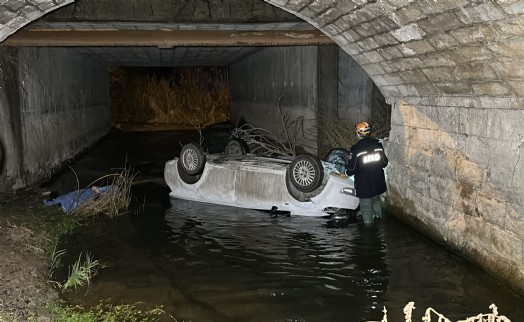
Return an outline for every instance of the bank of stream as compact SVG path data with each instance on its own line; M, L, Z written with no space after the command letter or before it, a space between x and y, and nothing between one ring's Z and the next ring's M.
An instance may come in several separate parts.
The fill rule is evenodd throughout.
M115 219L100 217L78 228L61 240L61 247L68 250L55 278L64 280L68 269L81 252L88 252L106 265L93 279L88 287L61 294L61 299L70 305L96 306L102 301L127 304L142 302L149 308L160 306L170 315L180 321L247 322L270 321L381 321L386 306L389 322L404 322L403 308L410 300L415 302L414 321L420 321L426 308L432 307L454 321L490 311L489 306L495 302L500 312L515 322L524 320L523 298L474 266L423 236L389 214L372 229L366 229L355 221L344 227L331 227L324 219L289 216L272 217L264 212L191 202L170 198L168 188L163 180L163 163L179 153L181 144L194 141L197 135L192 131L125 133L115 131L42 188L64 193L76 187L76 180L83 186L125 164L136 173L132 205L127 213ZM45 265L35 256L40 271L34 273L35 278L45 276ZM5 255L16 263L20 251ZM43 216L53 216L41 208Z

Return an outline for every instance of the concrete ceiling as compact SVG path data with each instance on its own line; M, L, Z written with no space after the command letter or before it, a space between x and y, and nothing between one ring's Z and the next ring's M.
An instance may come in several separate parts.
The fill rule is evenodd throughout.
M261 49L263 47L180 47L165 49L154 47L82 47L73 49L78 53L92 57L95 56L110 65L117 66L167 67L174 66L228 66L236 61Z
M102 60L112 66L228 66L244 57L269 46L329 45L334 43L328 37L307 23L303 22L248 24L171 24L149 23L60 23L38 22L27 27L12 36L3 43L8 46L53 47L68 47L75 52Z

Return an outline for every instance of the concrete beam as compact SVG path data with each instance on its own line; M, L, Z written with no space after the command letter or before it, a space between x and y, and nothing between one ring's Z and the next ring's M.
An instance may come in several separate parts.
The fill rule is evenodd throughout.
M42 30L21 30L4 41L4 45L9 46L27 47L54 46L64 47L79 46L132 46L153 46L161 48L171 48L179 46L271 46L332 45L333 41L321 32L317 30L298 30L244 31L218 30Z

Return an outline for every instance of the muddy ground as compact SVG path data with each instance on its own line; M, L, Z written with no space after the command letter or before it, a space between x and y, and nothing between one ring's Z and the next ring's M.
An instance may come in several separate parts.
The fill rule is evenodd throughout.
M39 203L37 191L25 191L14 193L0 193L0 321L50 321L51 317L44 305L58 299L58 294L48 282L49 269L46 249L49 236L42 221L38 216L48 216L52 214Z

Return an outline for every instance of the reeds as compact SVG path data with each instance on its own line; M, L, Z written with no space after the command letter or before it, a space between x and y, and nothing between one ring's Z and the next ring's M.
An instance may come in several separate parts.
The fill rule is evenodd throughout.
M56 270L60 265L62 260L63 254L64 256L67 252L67 251L63 249L58 249L58 242L56 242L52 252L51 251L51 255L49 263L49 273L48 273L50 280L52 277Z
M62 290L67 290L71 288L77 289L79 287L90 284L91 280L95 276L99 269L105 266L97 260L93 260L91 255L88 253L85 254L85 258L82 262L82 254L81 252L76 262L70 268L68 278L62 286Z
M100 214L104 214L111 218L114 218L126 212L129 206L131 199L131 188L134 177L128 168L124 168L120 172L106 175L97 179L85 189L94 189L96 192L97 186L93 185L99 182L106 182L109 188L105 191L100 193L95 193L92 197L79 204L71 213L71 214L75 219L80 220ZM112 179L112 181L108 183L108 179Z
M227 70L216 68L176 68L176 73L170 77L139 73L133 74L122 68L115 68L110 71L111 79L111 94L112 116L113 122L118 123L175 124L185 126L192 126L196 124L203 126L229 120L229 90L227 76Z

